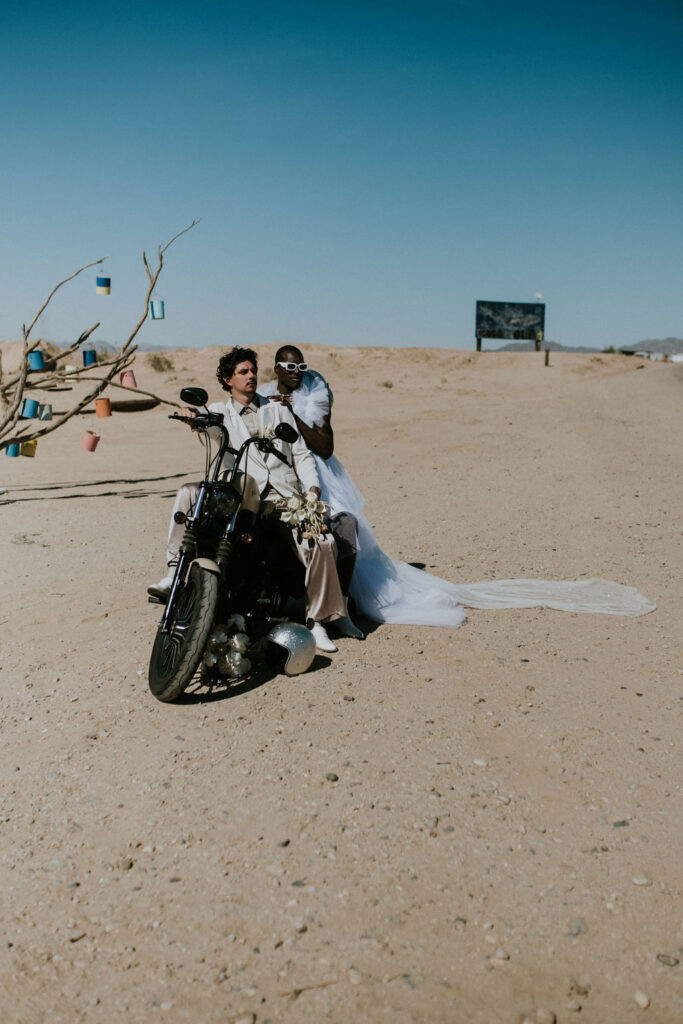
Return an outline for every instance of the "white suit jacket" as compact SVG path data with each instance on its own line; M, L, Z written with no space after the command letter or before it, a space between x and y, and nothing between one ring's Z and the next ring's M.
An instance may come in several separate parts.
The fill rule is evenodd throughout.
M273 439L275 445L286 457L293 469L271 454L261 454L255 445L250 446L241 468L254 478L262 494L268 484L283 497L290 497L314 487L320 487L319 479L313 457L300 435L292 414L286 407L255 394L253 404L259 407L259 434L268 425L276 426L279 422L286 422L296 430L298 437L294 443L290 444L279 439ZM238 411L241 407L230 399L226 402L213 403L209 407L210 411L223 414L232 447L238 448L250 435ZM224 465L229 468L231 457L227 455Z

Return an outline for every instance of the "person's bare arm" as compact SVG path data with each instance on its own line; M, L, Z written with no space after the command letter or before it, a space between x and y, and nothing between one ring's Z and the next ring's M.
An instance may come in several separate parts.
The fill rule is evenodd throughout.
M278 394L269 397L271 401L279 402L291 411L301 436L310 450L324 460L329 459L334 451L334 437L331 425L331 417L329 412L325 417L321 426L310 427L293 412L291 405L291 399L289 395Z

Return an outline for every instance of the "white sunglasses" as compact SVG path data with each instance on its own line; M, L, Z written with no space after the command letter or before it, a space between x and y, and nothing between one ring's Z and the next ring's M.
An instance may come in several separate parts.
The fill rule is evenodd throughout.
M303 372L307 369L308 365L306 362L299 363L291 362L285 362L279 361L275 364L281 367L289 372L293 372L296 370Z

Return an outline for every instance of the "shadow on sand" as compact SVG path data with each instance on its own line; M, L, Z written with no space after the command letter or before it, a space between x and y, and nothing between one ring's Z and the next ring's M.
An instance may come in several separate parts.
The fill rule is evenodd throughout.
M192 682L185 692L174 704L182 706L198 704L208 704L243 696L272 682L277 679L287 680L294 677L289 677L260 662L250 674L248 678L240 682L231 682L217 677L207 682L199 678ZM333 662L326 656L317 654L310 668L302 676L314 671L328 667Z
M51 500L91 499L109 496L121 496L129 499L149 496L170 497L175 496L175 490L169 490L165 487L155 489L150 487L145 488L125 486L144 483L150 484L188 478L192 473L182 472L155 477L123 478L55 484L48 484L42 487L26 485L12 487L6 496L0 497L0 505ZM74 493L51 493L69 491L75 488L96 488L120 484L119 488L91 493L84 493L80 490ZM28 496L16 497L9 496L17 492L25 492Z

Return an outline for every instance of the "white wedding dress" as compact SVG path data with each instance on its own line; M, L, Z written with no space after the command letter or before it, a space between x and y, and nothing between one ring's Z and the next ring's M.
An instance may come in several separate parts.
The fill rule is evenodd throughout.
M364 499L348 473L334 455L325 460L313 453L321 483L322 499L330 505L332 513L350 512L357 518L359 547L351 587L351 594L357 607L374 622L456 627L465 621L464 606L483 609L519 608L539 606L567 611L627 615L639 615L652 611L656 607L634 588L597 578L575 581L553 581L516 579L463 584L454 584L388 556L378 545L372 527L363 513ZM301 386L291 394L292 409L301 420L310 426L321 425L334 400L325 379L317 371L308 370L304 372ZM277 382L273 381L257 389L262 396L269 397L277 392Z

